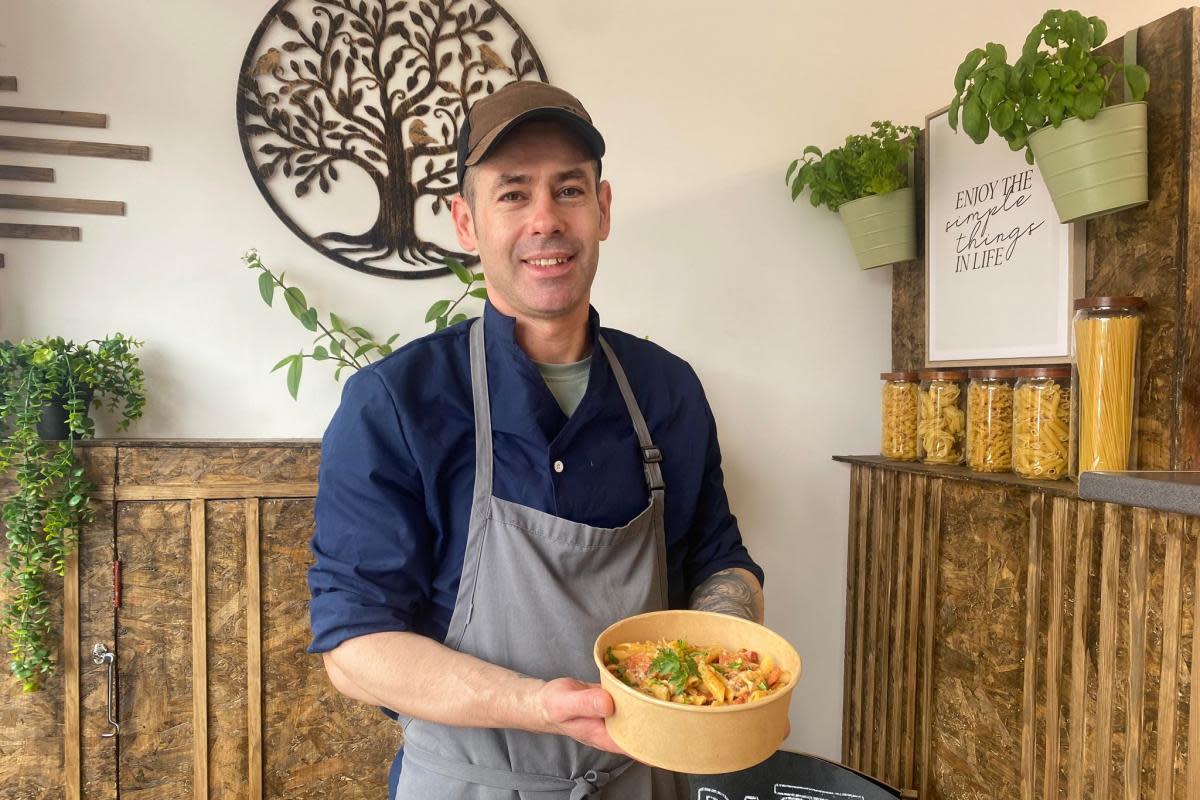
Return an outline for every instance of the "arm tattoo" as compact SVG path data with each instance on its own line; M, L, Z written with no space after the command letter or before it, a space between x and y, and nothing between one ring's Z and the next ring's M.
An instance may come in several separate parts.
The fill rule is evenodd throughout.
M756 578L749 571L739 568L730 568L715 573L694 590L690 602L690 609L708 611L727 614L761 623L764 617L764 604L762 590Z

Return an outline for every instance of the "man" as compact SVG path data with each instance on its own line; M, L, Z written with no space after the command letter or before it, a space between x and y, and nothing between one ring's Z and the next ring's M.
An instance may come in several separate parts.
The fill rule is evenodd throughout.
M483 318L424 337L352 376L323 441L310 583L313 643L338 691L409 719L393 773L392 796L400 798L563 798L671 799L674 777L631 761L608 736L603 721L613 710L612 698L596 684L591 649L598 632L624 616L669 607L693 607L762 620L761 571L746 552L725 496L714 421L697 378L686 363L646 340L601 327L589 301L600 245L610 231L611 186L599 176L604 143L578 99L547 84L519 81L474 104L459 137L459 186L451 210L461 247L479 253L490 296Z

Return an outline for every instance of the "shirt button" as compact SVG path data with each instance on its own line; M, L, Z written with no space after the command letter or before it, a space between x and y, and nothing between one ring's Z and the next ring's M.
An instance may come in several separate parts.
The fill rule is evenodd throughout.
M564 469L564 463L560 460L556 460L553 465L553 468L556 473L562 473Z

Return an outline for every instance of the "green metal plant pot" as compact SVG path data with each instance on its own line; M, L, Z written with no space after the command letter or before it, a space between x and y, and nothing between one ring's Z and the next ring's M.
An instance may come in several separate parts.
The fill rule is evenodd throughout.
M916 242L914 193L911 187L883 194L864 197L841 205L838 210L848 232L860 267L866 269L914 259L916 255Z
M1093 119L1085 121L1075 118L1066 119L1059 128L1047 126L1031 134L1028 141L1062 223L1084 220L1144 204L1148 199L1147 103L1142 101L1121 104L1102 109Z

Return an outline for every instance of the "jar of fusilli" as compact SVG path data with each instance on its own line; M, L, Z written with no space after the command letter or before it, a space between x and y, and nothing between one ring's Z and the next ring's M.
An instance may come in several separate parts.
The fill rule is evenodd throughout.
M887 459L903 461L915 461L917 457L918 393L919 389L916 371L881 372L883 382L881 414L881 455Z
M1017 369L1013 400L1013 436L1012 440L1013 472L1027 478L1052 480L1066 477L1068 473L1071 420L1070 368L1062 366Z
M964 372L952 370L924 370L919 373L920 380L918 398L918 459L926 464L957 465L963 462L965 433L965 400L963 386L966 376Z
M1013 384L1015 376L1012 369L981 369L970 371L967 393L967 430L966 457L968 468L978 472L1006 472L1011 470L1012 462L1011 451L1013 413Z

